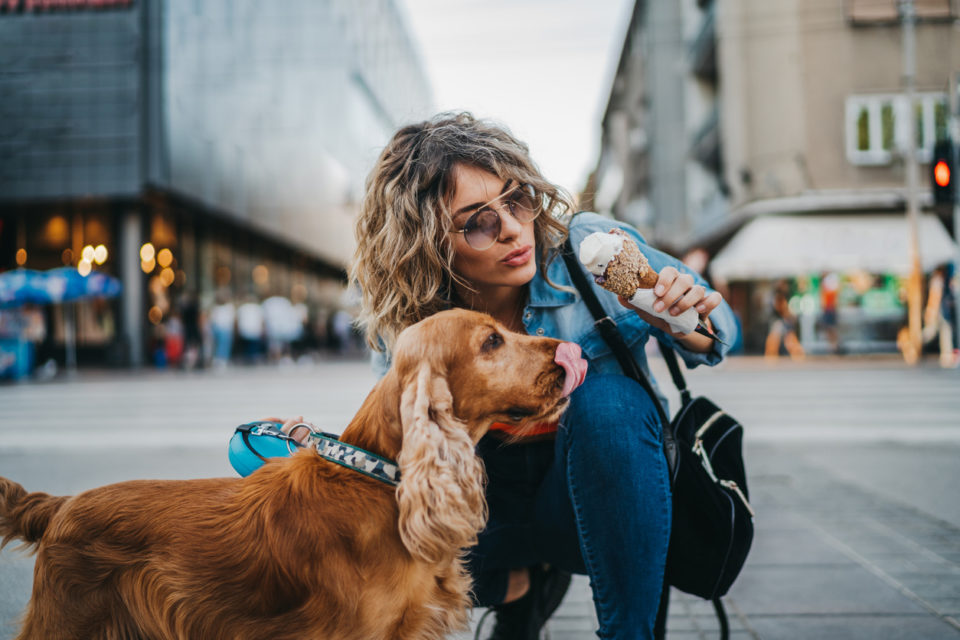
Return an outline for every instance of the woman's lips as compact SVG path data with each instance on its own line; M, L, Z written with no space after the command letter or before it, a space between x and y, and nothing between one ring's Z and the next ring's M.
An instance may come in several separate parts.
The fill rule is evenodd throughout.
M532 256L532 247L528 245L510 252L500 261L509 266L521 266L529 262Z

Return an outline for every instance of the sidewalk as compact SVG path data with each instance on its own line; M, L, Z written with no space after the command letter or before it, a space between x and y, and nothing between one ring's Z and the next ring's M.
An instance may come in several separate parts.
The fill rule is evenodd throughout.
M725 600L732 639L795 640L932 640L960 638L960 528L929 516L907 505L825 473L822 468L808 464L782 445L761 444L749 448L751 502L757 511L755 540L747 566ZM554 640L577 640L595 638L596 625L588 579L578 576L544 636ZM711 604L673 590L667 640L704 640L720 637ZM493 627L487 620L484 636Z
M960 421L960 370L943 370L930 361L911 369L895 358L848 359L826 358L799 363L735 357L713 369L698 368L687 373L693 392L715 398L745 425L746 455L752 502L757 511L756 537L748 565L726 600L734 640L960 639ZM175 372L81 372L76 381L0 385L0 472L61 495L126 479L146 477L206 477L232 474L225 456L225 430L250 418L277 413L309 416L328 431L340 430L355 413L375 380L367 364L359 361L292 369L257 367L231 369L219 375ZM32 581L32 560L7 548L0 556L0 638L13 638L13 622L25 605ZM553 640L589 640L597 629L589 584L579 575L547 630ZM673 593L668 640L719 637L710 604ZM660 361L650 362L656 378L670 380Z

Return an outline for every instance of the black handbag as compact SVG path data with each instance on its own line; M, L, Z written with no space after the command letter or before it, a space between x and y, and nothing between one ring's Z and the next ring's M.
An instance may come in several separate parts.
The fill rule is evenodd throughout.
M743 567L753 539L753 510L750 505L742 453L742 426L705 397L692 398L672 349L661 341L657 341L674 382L680 392L682 406L671 422L648 379L636 361L614 322L603 309L573 252L568 237L562 253L573 282L596 320L596 325L626 375L640 383L654 402L662 423L664 448L671 480L673 514L671 535L666 566L664 595L657 629L662 635L670 586L713 602L719 620L722 638L728 638L727 618L720 597L726 594Z

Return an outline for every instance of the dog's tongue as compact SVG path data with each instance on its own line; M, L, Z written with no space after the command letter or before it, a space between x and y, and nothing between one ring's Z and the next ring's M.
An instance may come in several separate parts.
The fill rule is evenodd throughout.
M563 384L562 395L566 397L583 382L587 371L587 363L581 356L581 349L577 344L569 342L563 342L557 347L554 361L564 369L566 375Z

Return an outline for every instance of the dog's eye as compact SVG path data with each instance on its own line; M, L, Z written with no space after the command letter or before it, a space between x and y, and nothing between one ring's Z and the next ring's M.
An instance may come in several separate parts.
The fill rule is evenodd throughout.
M499 347L503 345L504 341L503 337L498 333L491 333L487 338L482 346L482 351L485 352L490 351Z
M535 411L520 407L512 407L505 412L511 420L515 422L518 422L527 417L535 415Z

